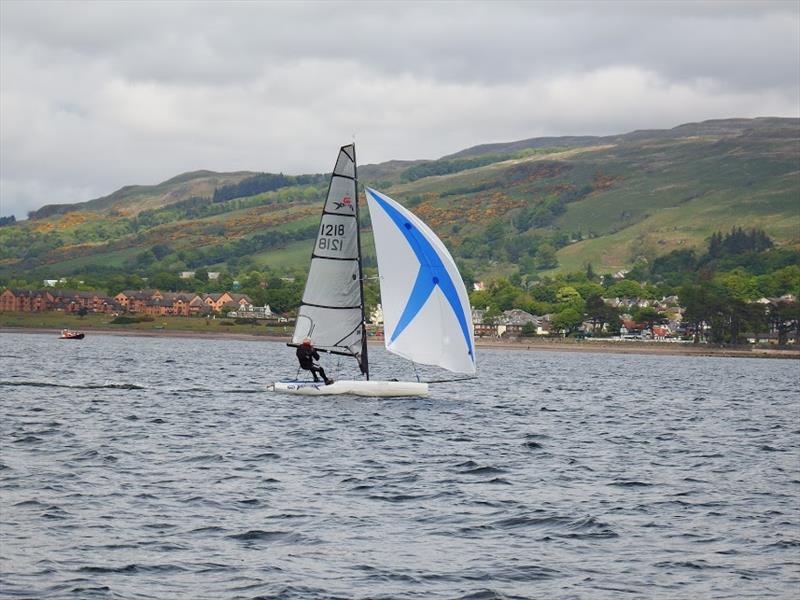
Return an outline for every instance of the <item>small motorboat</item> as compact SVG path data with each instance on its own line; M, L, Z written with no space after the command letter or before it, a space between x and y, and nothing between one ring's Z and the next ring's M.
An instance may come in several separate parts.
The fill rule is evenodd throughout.
M74 330L63 329L59 339L82 339L86 336L83 332L73 331Z

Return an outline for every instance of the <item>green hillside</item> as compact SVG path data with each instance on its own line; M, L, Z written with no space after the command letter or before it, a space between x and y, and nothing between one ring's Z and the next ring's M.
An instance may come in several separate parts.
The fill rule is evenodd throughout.
M711 233L737 226L763 228L779 246L800 246L800 119L763 118L719 120L684 125L668 130L639 131L617 136L543 138L477 146L434 161L397 161L358 167L361 182L383 190L411 208L443 237L455 256L477 277L518 272L529 275L583 269L590 263L597 272L614 272L678 249L704 247ZM286 176L273 174L197 172L184 174L154 186L128 186L106 197L79 204L45 206L28 219L0 228L0 276L58 277L91 272L148 273L203 268L236 272L252 267L304 271L328 180L323 175Z

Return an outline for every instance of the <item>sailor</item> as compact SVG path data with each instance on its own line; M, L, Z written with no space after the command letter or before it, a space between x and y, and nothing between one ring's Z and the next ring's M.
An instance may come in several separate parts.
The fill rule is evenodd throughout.
M301 368L305 370L311 371L315 382L321 381L316 374L319 373L326 385L332 384L333 380L326 377L325 373L321 366L313 361L321 359L310 338L305 338L301 346L297 348L296 354Z

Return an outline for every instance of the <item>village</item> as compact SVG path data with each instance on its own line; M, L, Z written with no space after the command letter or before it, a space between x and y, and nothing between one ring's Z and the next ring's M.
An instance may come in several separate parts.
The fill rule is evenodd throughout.
M7 288L0 293L0 312L25 313L60 312L82 316L90 313L117 316L229 318L240 322L247 321L286 325L294 322L295 316L292 311L282 314L272 311L269 305L255 306L247 294L226 291L218 293L164 292L157 289L125 290L111 297L95 291L79 291L49 287L38 290ZM518 308L500 311L472 307L472 319L475 337L502 340L537 337L571 337L579 339L612 339L620 341L693 342L707 342L707 326L703 325L698 332L683 317L685 308L680 305L678 296L668 296L659 300L636 298L609 298L602 301L620 317L616 325L586 315L567 331L554 314L535 315ZM791 344L796 342L796 334L780 335L772 328L746 338L749 344ZM368 333L381 337L383 333L383 313L379 303L368 315ZM793 294L777 298L762 298L755 302L767 308L797 301ZM653 317L648 321L641 318L644 310ZM634 313L640 315L639 321L633 318Z
M241 312L250 318L279 318L267 307L254 307L247 295L230 292L196 294L189 292L162 292L156 289L142 290L126 290L110 297L97 292L60 289L31 290L7 288L0 295L0 312L36 312L59 311L67 313L102 313L116 316L126 313L153 316L168 316L201 317Z

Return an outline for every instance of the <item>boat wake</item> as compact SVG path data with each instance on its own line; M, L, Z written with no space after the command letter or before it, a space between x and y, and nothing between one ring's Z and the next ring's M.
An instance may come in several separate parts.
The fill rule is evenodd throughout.
M31 387L58 388L81 389L110 389L133 390L142 390L147 388L136 384L125 383L84 384L76 385L68 384L36 381L0 381L0 387Z

